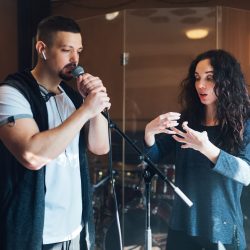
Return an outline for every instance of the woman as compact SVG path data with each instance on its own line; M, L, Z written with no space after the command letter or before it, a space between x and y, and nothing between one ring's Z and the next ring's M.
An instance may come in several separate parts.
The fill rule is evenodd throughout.
M239 64L234 57L224 50L212 50L201 54L191 63L187 77L182 83L182 89L180 97L182 108L182 113L171 112L160 115L146 125L145 134L146 153L153 161L157 162L165 156L171 155L176 167L176 178L175 183L187 196L193 203L193 207L189 207L176 195L169 224L167 244L167 250L192 250L233 249L242 250L246 249L246 244L243 225L243 219L240 202L240 198L243 186L250 184L250 122L249 118L250 110L250 104L246 84Z

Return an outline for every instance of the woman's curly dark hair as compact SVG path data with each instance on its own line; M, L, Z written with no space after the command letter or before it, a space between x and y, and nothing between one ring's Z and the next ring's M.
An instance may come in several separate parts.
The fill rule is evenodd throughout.
M214 90L217 97L217 113L216 115L221 129L221 133L218 144L221 147L231 153L238 153L243 144L243 137L244 125L250 114L250 105L247 87L240 65L234 57L229 53L223 50L210 50L197 56L195 60L191 64L189 68L188 76L182 81L181 86L182 88L180 96L180 101L183 109L182 114L182 119L189 121L190 125L196 127L201 124L205 117L205 106L201 103L195 87L195 72L197 64L202 60L209 59L214 72L214 81L215 85Z

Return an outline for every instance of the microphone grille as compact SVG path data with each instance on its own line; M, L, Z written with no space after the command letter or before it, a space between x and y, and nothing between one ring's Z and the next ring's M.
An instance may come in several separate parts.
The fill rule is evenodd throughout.
M80 66L78 66L71 71L73 72L71 72L73 77L75 78L79 77L79 76L84 74L84 69Z

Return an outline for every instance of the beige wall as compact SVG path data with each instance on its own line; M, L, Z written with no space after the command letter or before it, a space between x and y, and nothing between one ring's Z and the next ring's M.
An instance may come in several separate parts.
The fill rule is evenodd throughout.
M17 4L17 0L1 0L0 3L0 37L1 35L0 42L1 53L0 56L0 80L4 80L3 79L8 73L16 71L18 66L17 57Z
M244 11L236 9L227 8L223 8L222 12L221 25L221 31L219 36L220 42L220 47L231 52L239 61L246 79L247 83L250 84L250 11Z

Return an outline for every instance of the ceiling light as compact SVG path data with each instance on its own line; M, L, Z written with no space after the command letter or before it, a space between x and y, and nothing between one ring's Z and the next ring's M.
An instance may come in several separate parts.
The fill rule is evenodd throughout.
M205 38L208 34L208 29L191 29L189 30L188 30L185 32L186 36L190 39L200 39Z
M107 13L105 16L106 20L110 21L116 18L119 14L118 10L117 12Z

